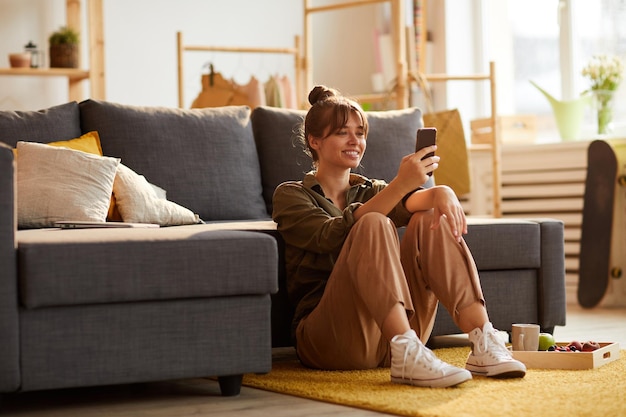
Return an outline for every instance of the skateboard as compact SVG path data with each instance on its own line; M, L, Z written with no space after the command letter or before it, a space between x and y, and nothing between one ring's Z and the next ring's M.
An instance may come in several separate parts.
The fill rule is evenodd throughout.
M580 248L579 269L578 300L581 306L588 308L599 306L611 307L616 306L626 306L626 276L624 276L626 259L626 143L612 142L598 140L591 142L588 151L588 165L585 186Z

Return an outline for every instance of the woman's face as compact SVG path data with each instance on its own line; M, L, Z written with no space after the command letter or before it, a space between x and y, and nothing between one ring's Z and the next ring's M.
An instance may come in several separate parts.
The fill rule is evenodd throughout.
M366 147L366 140L363 123L359 116L356 112L351 112L346 124L335 132L331 132L326 138L309 138L310 145L316 152L318 156L318 165L337 168L350 169L358 167L365 151Z

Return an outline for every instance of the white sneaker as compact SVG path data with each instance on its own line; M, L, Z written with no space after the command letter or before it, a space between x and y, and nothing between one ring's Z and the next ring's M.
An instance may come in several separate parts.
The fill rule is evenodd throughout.
M472 348L466 363L466 368L474 374L491 377L506 378L513 378L524 377L526 370L526 366L521 362L514 359L495 329L492 324L488 322L484 325L483 329L477 328L469 333L469 338Z
M472 379L471 373L464 369L450 365L438 359L432 351L422 344L414 330L409 330L405 334L395 336L391 341L391 382L426 387L450 387Z

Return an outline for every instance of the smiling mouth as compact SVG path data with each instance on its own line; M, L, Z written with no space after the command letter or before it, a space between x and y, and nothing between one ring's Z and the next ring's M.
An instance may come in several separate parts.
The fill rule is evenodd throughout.
M345 151L343 152L349 156L354 157L359 157L360 155L361 154L357 151Z

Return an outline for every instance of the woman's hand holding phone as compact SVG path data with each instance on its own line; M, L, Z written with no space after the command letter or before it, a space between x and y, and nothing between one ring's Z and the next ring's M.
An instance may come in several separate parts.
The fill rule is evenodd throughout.
M417 130L416 147L416 152L418 152L426 147L430 147L436 145L436 138L437 132L436 128L421 128ZM433 157L435 155L434 150L421 157L421 161L422 160ZM432 176L433 169L427 173L428 176Z

